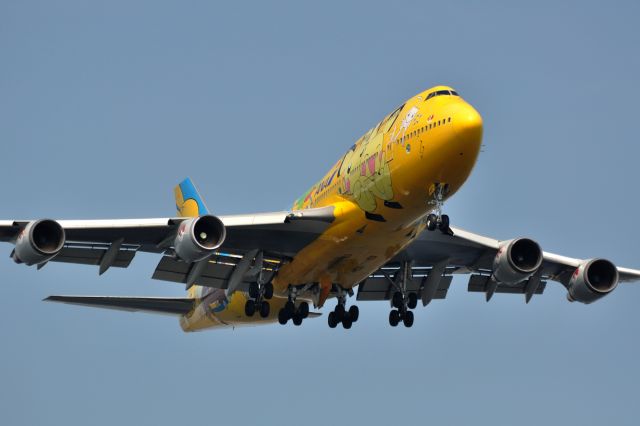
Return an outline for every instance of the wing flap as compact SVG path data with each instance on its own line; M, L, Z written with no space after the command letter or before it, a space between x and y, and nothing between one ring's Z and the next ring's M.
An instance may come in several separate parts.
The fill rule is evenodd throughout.
M357 301L379 301L390 300L394 292L395 288L386 277L382 277L374 276L364 281L358 288ZM439 283L433 299L445 299L453 277L449 275L444 275L441 279ZM407 281L407 292L416 292L419 300L422 296L424 282L424 278L415 278Z
M169 256L164 256L157 266L152 278L159 280L186 284L188 275L193 265L178 260ZM209 261L197 281L198 285L222 289L226 288L230 277L235 266L231 264L213 263L216 261Z
M225 255L218 255L211 258L200 275L197 280L197 284L201 286L223 289L227 289L234 270L238 263L239 259L237 256ZM158 264L151 278L159 280L186 284L191 269L194 265L183 262L170 256L164 256ZM264 267L263 271L264 277L267 281L273 275L274 271L279 265L278 261L271 259L264 259ZM255 282L255 278L249 271L242 279L237 289L244 291L248 289L250 283Z
M83 246L65 246L57 256L50 260L52 262L71 263L76 264L95 265L99 266L109 247ZM113 262L110 266L122 268L125 268L129 266L135 255L136 250L119 250Z
M468 292L476 292L487 293L487 287L490 277L481 275L471 275L468 285ZM528 281L524 281L515 285L498 285L496 288L495 293L515 294L525 294ZM539 284L536 290L533 294L539 295L543 293L547 283L543 281L539 283Z

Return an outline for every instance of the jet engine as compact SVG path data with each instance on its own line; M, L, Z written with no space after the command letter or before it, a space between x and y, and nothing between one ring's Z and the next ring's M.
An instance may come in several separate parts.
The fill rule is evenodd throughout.
M591 303L603 297L615 289L618 283L619 278L619 274L616 266L609 261L604 259L592 259L584 262L576 269L571 278L567 287L568 291L567 297L570 302L577 301L586 304Z
M182 260L189 263L199 261L204 259L211 255L224 242L226 235L226 230L222 221L214 215L205 215L200 217L189 219L180 223L176 237L174 241L174 247L176 255Z
M11 256L16 263L23 263L27 265L41 264L55 257L60 251L64 245L65 241L65 231L57 221L46 219L41 220L29 222L23 230L19 233Z
M531 276L540 268L543 258L543 254L541 248L535 241L525 238L520 238L502 243L494 260L493 267L493 277L495 281L502 284L513 285L521 282L527 279Z

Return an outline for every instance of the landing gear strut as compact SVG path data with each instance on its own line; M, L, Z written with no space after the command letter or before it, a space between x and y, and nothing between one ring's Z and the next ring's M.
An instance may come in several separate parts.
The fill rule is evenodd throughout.
M435 183L435 189L434 200L430 202L434 207L434 213L428 214L426 221L426 226L427 230L432 231L439 229L442 233L453 236L453 232L450 227L450 220L448 215L442 214L444 203L444 198L449 191L449 185L447 184Z
M273 290L274 292L273 284L269 282L261 285L259 282L252 282L249 287L249 298L245 303L245 313L248 317L252 317L257 311L262 318L267 318L270 313L270 305L268 301L273 297Z
M391 282L392 286L395 290L391 299L391 304L394 309L391 310L389 316L389 323L392 327L396 327L401 322L408 328L412 326L414 322L414 315L412 310L416 308L418 298L416 292L407 292L407 283L411 276L411 266L410 262L403 262L399 271L394 279L388 276L385 277Z
M338 302L333 311L328 314L328 324L330 328L336 328L338 324L342 323L344 329L350 329L354 323L359 319L359 308L355 305L350 306L348 310L346 308L346 301L348 293L342 287L338 287Z
M283 308L281 308L278 314L278 320L280 324L285 325L290 319L295 326L300 326L305 318L307 318L309 314L309 304L305 300L296 307L297 287L290 287L288 299Z
M245 313L247 317L252 317L257 311L263 319L270 316L270 305L268 301L273 297L274 289L273 285L270 281L270 279L265 279L263 275L263 256L262 252L255 253L254 264L247 272L248 275L256 277L256 280L249 285L248 294L249 297L245 303Z

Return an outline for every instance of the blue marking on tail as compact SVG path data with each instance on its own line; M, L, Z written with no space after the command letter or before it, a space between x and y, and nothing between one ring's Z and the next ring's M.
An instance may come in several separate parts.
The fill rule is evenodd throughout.
M201 215L209 214L209 210L208 210L196 188L191 179L188 177L180 183L179 186L182 193L183 199L185 201L189 199L193 199L197 203L200 216Z

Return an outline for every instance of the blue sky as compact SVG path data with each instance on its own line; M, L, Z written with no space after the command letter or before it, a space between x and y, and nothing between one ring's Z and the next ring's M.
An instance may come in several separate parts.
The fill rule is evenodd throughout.
M446 206L454 225L498 238L533 237L548 251L578 257L605 257L623 266L640 267L637 187L639 178L637 133L640 63L637 3L555 2L377 2L0 2L0 146L1 218L96 218L173 216L173 185L189 174L214 212L221 214L282 210L314 183L361 134L405 99L437 83L454 86L484 117L486 146L468 183ZM183 295L183 287L150 279L158 257L139 254L130 268L97 275L97 268L49 264L42 272L12 264L9 244L0 248L0 422L4 424L188 424L202 422L227 424L300 422L308 426L340 422L376 424L430 421L439 424L636 424L639 383L640 285L621 285L613 294L591 306L567 303L563 287L551 283L544 294L525 306L523 298L497 294L488 305L481 294L467 294L465 278L455 278L448 298L417 311L413 329L389 328L387 303L361 304L361 319L350 331L328 329L325 316L298 328L273 326L184 335L174 318L96 310L40 302L49 294Z

